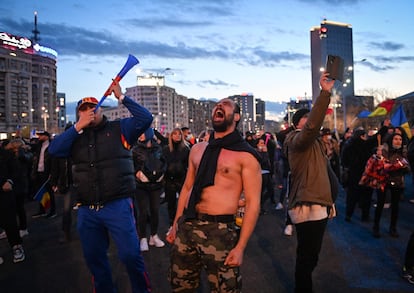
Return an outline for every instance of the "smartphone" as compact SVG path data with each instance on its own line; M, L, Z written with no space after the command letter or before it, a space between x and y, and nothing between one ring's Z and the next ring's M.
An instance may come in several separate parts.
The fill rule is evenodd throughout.
M343 80L344 70L344 63L343 59L339 56L332 55L328 55L327 58L326 66L326 70L329 74L330 79L342 81Z

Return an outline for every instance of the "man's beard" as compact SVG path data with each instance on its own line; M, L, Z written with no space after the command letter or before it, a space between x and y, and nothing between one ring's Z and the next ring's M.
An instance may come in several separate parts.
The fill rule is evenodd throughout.
M232 124L234 118L234 114L232 114L231 117L227 118L226 118L221 122L215 122L214 119L212 124L213 128L216 132L225 132Z

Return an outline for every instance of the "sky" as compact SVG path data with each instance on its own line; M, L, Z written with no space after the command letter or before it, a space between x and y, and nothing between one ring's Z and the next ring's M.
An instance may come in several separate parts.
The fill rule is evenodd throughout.
M253 0L126 0L122 1L106 0L71 1L41 0L2 0L0 8L0 30L14 35L31 37L34 26L34 11L38 12L38 29L40 33L40 44L55 49L59 54L57 62L57 90L66 94L67 101L76 101L85 96L101 97L130 54L137 57L141 63L129 72L120 83L123 89L137 85L137 68L143 73L165 75L166 85L175 88L176 92L189 98L202 99L218 99L237 94L249 93L265 101L285 102L298 97L311 97L310 41L310 28L320 25L323 19L351 24L353 29L355 92L361 94L378 89L396 97L414 91L413 78L414 74L414 23L412 19L413 0Z

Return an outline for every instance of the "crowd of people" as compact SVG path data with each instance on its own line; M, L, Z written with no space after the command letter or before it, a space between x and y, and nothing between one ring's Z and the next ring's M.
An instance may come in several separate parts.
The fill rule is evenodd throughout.
M221 99L212 111L212 127L194 137L189 127L175 128L169 133L161 133L151 127L152 117L150 112L122 93L120 85L114 82L109 91L131 112L132 117L110 122L102 113L95 98L87 97L80 100L77 107L78 121L66 127L65 132L53 138L47 131L38 131L36 140L26 141L19 137L3 141L0 150L1 173L0 220L0 239L8 239L15 263L26 260L22 239L29 234L25 204L42 188L48 192L48 204L39 201L39 210L31 218L53 218L57 216L55 193L63 195L65 200L62 215L62 243L71 242L71 209L77 209L77 229L87 265L93 276L95 292L114 292L111 269L106 255L110 233L118 248L120 260L124 263L129 275L133 292L151 292L151 285L142 256L151 246L162 248L167 240L171 245L171 264L170 282L172 291L194 290L199 286L200 272L205 268L211 291L241 292L241 277L239 268L243 261L243 254L259 216L267 215L269 206L286 214L285 236L297 235L295 280L295 292L312 292L312 273L317 264L328 219L335 217L335 200L338 189L338 178L346 193L345 222L355 221L355 212L359 209L361 222L373 222L372 234L376 239L382 236L380 225L383 209L390 206L391 214L388 233L391 237L398 238L399 203L404 197L405 177L414 165L414 143L402 128L391 125L389 118L384 120L379 130L373 133L361 127L346 130L342 136L322 126L334 82L323 73L320 80L321 93L311 109L299 109L293 116L291 125L276 133L262 131L241 133L237 128L240 118L240 107L230 99ZM414 285L414 232L407 246L402 276ZM159 231L160 205L167 204L169 231ZM235 217L242 197L244 216L241 228L235 226Z

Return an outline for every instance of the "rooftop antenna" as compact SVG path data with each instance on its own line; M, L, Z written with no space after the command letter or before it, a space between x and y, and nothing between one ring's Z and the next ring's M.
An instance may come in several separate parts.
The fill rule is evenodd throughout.
M37 28L37 11L35 11L34 14L34 29L32 30L33 36L33 41L34 43L38 43L40 40L39 36L40 32Z

